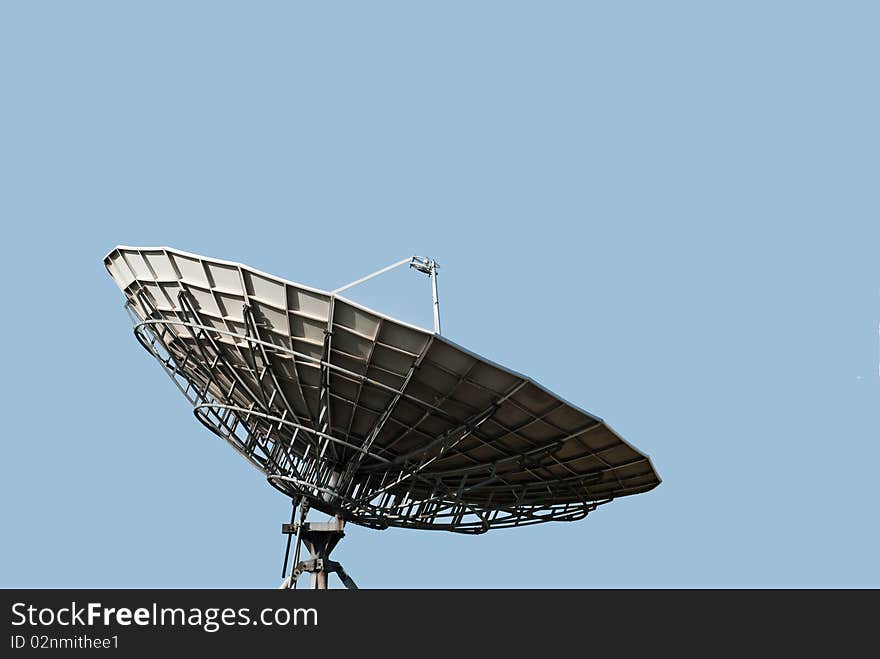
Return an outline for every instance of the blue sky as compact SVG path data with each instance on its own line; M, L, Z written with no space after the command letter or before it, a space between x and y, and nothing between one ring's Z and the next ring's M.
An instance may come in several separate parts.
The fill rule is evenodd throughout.
M525 374L604 419L651 458L665 482L655 491L605 505L583 522L490 532L482 536L353 528L334 554L362 586L879 586L876 469L880 460L878 398L880 103L876 82L878 8L875 3L522 2L426 3L31 2L0 5L0 222L3 231L4 459L0 462L1 586L273 586L278 582L289 503L229 448L196 423L184 399L132 337L119 292L102 267L102 256L116 244L165 245L240 262L309 285L331 289L414 252L438 259L444 331L452 340ZM351 291L351 298L412 323L431 326L430 292L425 278L401 270Z

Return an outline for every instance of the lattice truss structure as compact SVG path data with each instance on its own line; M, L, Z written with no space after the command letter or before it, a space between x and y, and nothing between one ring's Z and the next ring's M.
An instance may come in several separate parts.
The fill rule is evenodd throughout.
M155 357L192 405L196 418L265 474L271 484L294 499L344 520L372 528L405 527L475 533L554 520L576 520L617 497L649 491L661 482L649 459L617 435L602 420L558 398L533 381L467 351L442 336L389 318L340 296L273 277L240 264L201 257L167 248L116 248L105 258L106 267L126 297L137 340Z

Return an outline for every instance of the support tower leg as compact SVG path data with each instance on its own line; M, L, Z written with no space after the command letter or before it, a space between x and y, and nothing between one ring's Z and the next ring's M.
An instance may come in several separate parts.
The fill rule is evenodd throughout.
M303 507L299 523L294 522L282 525L282 533L296 537L296 548L293 568L290 576L285 576L281 589L296 589L298 577L304 572L309 572L311 576L310 587L314 589L327 589L329 573L336 572L345 586L350 589L357 589L356 584L339 563L329 559L330 554L344 535L344 520L336 518L328 522L308 522L304 520L308 509ZM310 559L299 561L299 545L300 541L310 552ZM286 573L287 562L291 543L288 542L283 571Z

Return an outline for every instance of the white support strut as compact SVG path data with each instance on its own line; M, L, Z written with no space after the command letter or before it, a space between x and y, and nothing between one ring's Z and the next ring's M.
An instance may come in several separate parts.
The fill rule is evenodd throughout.
M400 266L407 265L431 277L434 330L435 334L441 334L441 330L439 310L439 301L437 281L437 271L440 266L435 260L427 257L412 256L394 263L332 291L332 295L335 295L374 278Z

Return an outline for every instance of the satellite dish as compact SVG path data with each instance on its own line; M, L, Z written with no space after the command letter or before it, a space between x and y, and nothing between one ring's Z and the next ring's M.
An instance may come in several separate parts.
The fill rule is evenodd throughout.
M480 357L440 335L436 261L411 256L330 293L298 284L237 264L170 249L118 246L104 258L105 266L125 296L137 340L157 360L193 406L195 417L263 473L270 484L293 500L295 516L281 528L288 536L281 586L295 588L300 573L310 571L314 588L326 588L328 572L336 572L349 588L355 583L329 555L349 522L377 530L389 527L444 530L472 534L551 521L576 521L612 499L649 491L661 482L648 457L626 442L599 418L554 395L529 378ZM378 313L338 295L352 286L404 264L432 277L435 331L428 331ZM331 522L306 522L310 508L331 515ZM299 561L301 543L311 551L311 559ZM295 536L295 556L288 574L289 551Z

